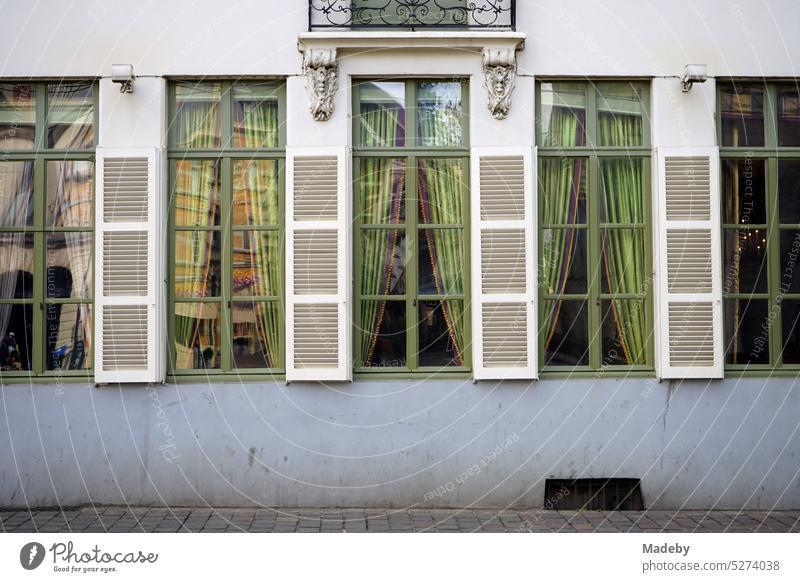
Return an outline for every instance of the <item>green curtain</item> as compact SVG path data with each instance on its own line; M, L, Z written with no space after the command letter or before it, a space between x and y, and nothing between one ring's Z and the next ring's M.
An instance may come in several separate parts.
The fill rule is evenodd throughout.
M180 103L176 121L177 125L175 144L177 148L184 149L216 148L221 146L221 119L219 102L220 94L218 89L212 89L208 100L184 101Z
M378 103L362 102L360 108L360 121L361 127L360 146L365 148L378 147L399 147L404 145L405 130L404 126L405 112L399 105L385 105Z
M234 146L244 148L278 147L278 106L277 101L268 100L262 101L253 101L249 100L237 102L236 112Z

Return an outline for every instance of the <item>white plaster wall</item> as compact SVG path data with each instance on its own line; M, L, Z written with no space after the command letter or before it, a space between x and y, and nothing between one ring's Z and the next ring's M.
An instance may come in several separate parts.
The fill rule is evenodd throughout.
M165 147L167 122L166 109L166 81L160 77L140 77L135 80L133 93L120 93L119 85L113 84L109 78L101 79L99 90L99 129L98 133L99 147Z

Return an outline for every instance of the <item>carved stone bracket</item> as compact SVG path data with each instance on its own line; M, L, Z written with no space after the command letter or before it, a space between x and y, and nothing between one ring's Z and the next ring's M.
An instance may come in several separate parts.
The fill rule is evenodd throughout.
M511 104L511 95L515 86L516 62L514 49L494 49L484 48L483 53L484 84L488 94L488 108L495 119L501 120L507 117Z
M335 48L315 48L304 51L304 70L306 86L310 101L310 112L316 121L327 121L333 113L333 98L338 88L338 67Z

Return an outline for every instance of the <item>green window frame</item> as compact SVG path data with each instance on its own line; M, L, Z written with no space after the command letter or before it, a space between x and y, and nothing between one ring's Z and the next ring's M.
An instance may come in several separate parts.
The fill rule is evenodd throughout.
M285 298L284 265L285 143L286 94L284 81L265 79L237 80L171 80L168 89L169 114L168 149L169 174L168 253L168 375L173 382L195 378L282 377L285 372ZM205 272L192 272L200 251L206 253ZM201 108L179 112L178 99L182 107L195 101ZM201 188L210 185L213 200L206 199ZM202 217L201 204L214 208ZM191 198L192 206L177 208ZM203 102L212 104L203 112Z
M538 165L539 357L540 370L545 374L610 373L651 376L654 370L652 262L650 86L647 80L606 80L542 79L536 85L536 133ZM626 112L641 118L641 127L631 134L611 124ZM634 184L625 191L640 189L640 200L614 196L614 190L622 190L621 183ZM579 352L570 353L570 346L578 346Z
M748 375L781 374L796 376L800 371L800 93L797 80L728 79L717 82L717 138L720 145L720 174L722 195L723 303L725 338L725 371Z
M3 248L3 262L18 262L17 275L7 273L0 284L0 319L7 327L0 331L0 348L3 352L0 373L1 382L30 381L37 378L75 380L91 378L93 365L94 319L94 167L98 122L98 87L95 79L27 80L4 80L0 81L0 195L4 196L0 220L0 244ZM28 182L29 200L9 199L9 194L20 194L6 189L15 176ZM12 320L21 316L23 333L11 335Z
M469 245L469 160L468 85L465 80L421 79L395 79L356 79L353 84L353 190L355 214L354 227L354 370L357 376L372 377L466 376L471 369ZM389 233L393 241L404 240L404 289L400 292L366 293L370 249L380 243L363 244L370 236L379 239ZM361 87L380 88L391 85L403 103L403 122L395 120L402 129L402 137L389 144L373 134L361 134L369 127L378 127L365 108L362 112ZM403 219L370 219L365 211L367 182L381 171L388 171L403 183L402 201L396 211L403 215ZM459 123L448 126L456 136L425 136L432 109L426 109L426 98L433 90L431 84L439 84L460 98ZM433 175L448 176L460 177L460 191L454 201L456 209L446 210L432 201ZM392 309L403 313L404 323L397 331L387 332L379 313L392 313ZM379 359L377 345L389 341L405 349L405 357ZM453 356L447 363L429 364L436 359L425 348L442 349L438 342L443 342ZM435 292L425 288L429 266L431 273L439 272ZM440 220L424 213L426 205L441 212ZM424 325L438 330L433 341L427 336ZM445 280L460 276L457 286ZM459 260L460 275L452 275ZM427 204L422 197L423 189L429 197ZM375 321L381 321L375 333Z

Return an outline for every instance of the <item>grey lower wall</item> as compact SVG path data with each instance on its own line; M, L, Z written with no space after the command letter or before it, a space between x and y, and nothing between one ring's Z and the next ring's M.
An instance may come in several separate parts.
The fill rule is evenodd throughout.
M641 379L602 379L473 383L469 381L362 381L338 385L263 383L107 388L80 385L4 385L0 418L0 507L89 504L265 506L407 506L542 507L546 477L641 477L648 508L800 508L800 385L796 379L729 379L724 381L672 383Z

